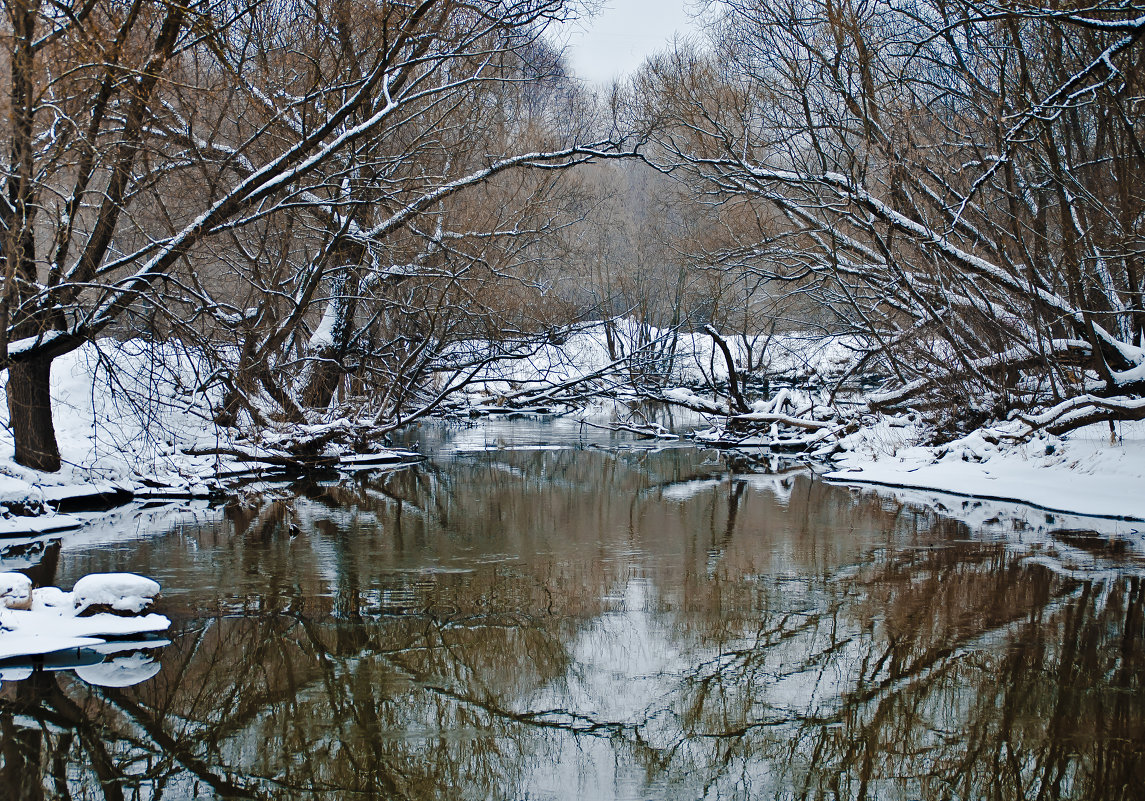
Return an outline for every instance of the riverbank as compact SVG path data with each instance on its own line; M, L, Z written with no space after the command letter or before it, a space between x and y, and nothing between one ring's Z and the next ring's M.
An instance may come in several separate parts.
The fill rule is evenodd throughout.
M106 509L135 500L182 500L220 497L241 481L290 475L290 464L275 463L273 448L237 440L235 432L214 426L211 409L218 399L201 390L204 367L175 347L106 340L57 359L52 374L56 432L65 467L49 475L14 464L10 431L0 427L0 536L47 533L75 528L81 523L67 513ZM1009 423L983 429L939 448L918 446L927 433L916 415L886 416L843 438L828 470L818 471L831 482L926 491L1025 504L1044 511L1132 521L1145 520L1145 423L1118 424L1113 442L1107 425L1092 426L1061 437L1040 435L1027 442L1014 442ZM342 454L333 445L323 456L323 466L345 472L416 460L417 453L383 448L365 455ZM564 346L577 354L575 370L592 372L606 356L596 331ZM548 370L500 386L488 375L466 397L470 409L479 408L491 392L539 386ZM832 350L831 358L794 357L796 339L785 344L790 371L813 364L815 376L837 372L843 358ZM688 348L698 352L705 340L692 336ZM353 425L342 419L306 428ZM719 378L720 360L709 358L713 373ZM5 422L5 404L0 404L0 422ZM692 365L704 361L691 355Z
M6 404L0 402L0 538L78 529L83 519L72 514L109 509L135 501L201 500L224 496L231 488L250 480L290 477L292 465L269 445L240 441L233 431L217 427L212 420L212 407L218 400L211 391L203 391L205 365L189 357L186 350L169 345L102 340L56 359L52 367L52 396L56 436L63 464L59 472L45 473L15 464ZM348 471L417 460L418 454L394 449L377 449L372 454L325 454L323 466Z
M843 483L938 491L953 495L1021 503L1047 511L1131 521L1145 521L1145 422L1117 424L1113 438L1106 423L1082 428L1064 436L1040 435L1027 442L1008 441L1009 428L1007 424L981 429L959 440L937 447L917 446L919 432L913 423L903 418L886 418L876 424L843 439L844 451L835 458L832 469L823 474L828 480Z

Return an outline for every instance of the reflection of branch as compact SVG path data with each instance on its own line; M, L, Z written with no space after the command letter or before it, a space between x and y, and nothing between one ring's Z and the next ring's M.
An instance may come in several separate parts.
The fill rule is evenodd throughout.
M73 731L79 734L81 742L90 755L92 768L107 800L122 799L121 773L116 772L98 735L94 733L92 723L59 691L54 673L39 673L26 680L28 684L17 689L17 701L0 697L0 731L3 735L3 762L0 766L0 783L17 798L43 798L42 779L38 772L42 763L41 731L46 732L54 728L64 733L69 742ZM53 779L58 789L63 784L66 792L66 770L60 770L58 757L53 759ZM32 719L40 725L40 732L12 720L18 716ZM56 703L62 697L67 703Z
M442 685L433 683L425 676L405 666L395 664L421 687L434 693L466 705L477 707L494 717L536 727L561 730L577 735L585 734L604 737L623 735L626 731L635 735L639 727L635 724L627 724L620 722L598 721L586 715L559 708L533 711L517 712L506 708L490 700L482 700Z
M236 784L215 774L207 764L190 753L180 742L165 731L160 723L156 722L146 708L125 696L121 691L113 688L101 688L100 692L106 699L125 713L162 749L163 753L171 757L220 795L227 798L247 798L251 799L270 798L266 793L261 793L255 788Z
M362 651L361 655L379 659L426 691L484 711L493 717L535 727L562 730L576 735L585 734L595 736L609 737L629 733L635 737L638 725L609 721L599 721L589 716L564 709L552 709L518 712L503 706L488 698L482 699L433 681L429 674L411 667L397 658L402 655L428 649L446 652L458 663L464 665L466 661L445 642L444 635L446 631L458 628L469 630L492 627L512 629L520 627L486 622L476 627L471 621L486 616L475 616L462 621L451 621L443 626L433 619L429 621L438 633L438 644L425 643L421 646L409 646L383 650L371 648ZM329 660L329 654L312 622L300 616L303 629L322 662ZM334 684L331 672L328 683L332 701Z
M79 706L61 691L54 678L48 693L48 703L59 711L61 715L70 721L71 725L79 735L82 745L91 757L91 766L97 778L106 801L122 801L124 797L122 783L125 776L124 772L117 769L105 746L102 734L95 728Z

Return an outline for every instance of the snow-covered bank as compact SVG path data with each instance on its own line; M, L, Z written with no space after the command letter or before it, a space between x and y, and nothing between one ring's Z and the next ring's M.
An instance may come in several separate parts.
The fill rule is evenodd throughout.
M994 425L940 448L920 447L927 431L917 414L881 415L866 411L863 392L853 383L846 404L834 405L827 390L849 373L857 344L846 339L789 333L763 340L728 336L725 343L744 376L754 367L756 394L732 406L726 395L727 363L711 335L641 329L628 319L589 325L523 359L490 364L451 401L450 410L466 416L496 408L520 413L520 404L545 401L575 414L577 426L600 426L653 438L673 438L690 433L695 441L724 447L761 446L776 451L829 455L836 461L827 475L833 481L912 488L1021 502L1049 510L1145 521L1145 424L1121 425L1118 441L1110 445L1108 428L1096 425L1061 437L1045 435L1021 442L1019 422ZM63 513L150 498L206 498L256 474L288 473L297 441L329 442L319 454L320 466L355 471L416 460L417 454L386 449L359 455L342 452L328 433L355 433L356 420L337 418L262 432L252 440L214 424L212 411L219 399L204 387L205 361L177 345L103 340L60 358L53 364L52 385L57 435L65 466L59 473L43 474L13 463L10 432L0 428L0 538L76 529L83 520ZM655 381L640 383L629 372L644 367L663 371ZM652 398L684 413L662 417L644 402ZM630 363L612 359L616 349L639 357ZM763 376L787 387L769 394Z
M623 394L623 384L634 378L647 378L665 387L708 386L728 381L727 362L710 335L702 332L675 331L644 326L629 317L583 325L558 343L546 343L525 357L492 362L477 373L462 395L467 409L502 408L495 405L508 399L542 402L551 398L553 386L607 387ZM727 336L726 343L739 370L753 375L767 375L772 380L800 383L822 381L842 376L853 362L858 344L852 337L826 336L817 332L788 332L771 335ZM490 342L470 341L454 346L452 357L462 361L477 361L495 351Z
M210 395L198 391L200 366L183 349L170 345L101 340L54 360L51 380L54 426L64 467L56 473L43 473L15 464L5 403L0 408L0 506L11 513L0 525L3 534L31 531L47 523L30 523L31 516L48 515L67 507L89 509L118 505L134 498L167 497L207 497L216 486L216 477L222 465L218 457L189 455L188 450L218 446L221 437L210 422ZM69 522L66 515L54 516L61 524Z
M1020 502L1046 511L1145 522L1145 423L1117 424L1117 436L1112 444L1108 425L1102 424L1079 429L1062 437L1042 435L1025 442L1008 441L1009 424L986 428L940 447L923 447L912 444L918 436L914 425L900 418L887 418L844 439L847 450L835 458L835 469L824 474L827 479L843 483L879 485L937 491L960 496Z
M0 537L74 529L81 521L63 512L107 508L134 500L201 499L215 495L237 480L276 469L273 442L256 446L236 440L237 432L216 426L211 418L216 392L201 389L205 379L203 361L177 344L106 340L90 343L53 361L51 381L55 431L64 467L56 473L43 473L15 464L6 404L0 403ZM347 470L398 463L417 458L415 454L389 449L345 458ZM340 465L344 461L334 454L330 463ZM0 371L0 389L7 375ZM334 420L327 427L345 422Z
M64 468L47 474L16 465L4 403L0 406L0 537L76 528L77 521L61 513L113 506L135 499L206 498L254 475L296 472L300 464L353 471L416 461L417 453L369 446L366 454L349 454L344 443L363 430L358 420L338 418L338 408L308 424L243 432L214 423L222 396L212 380L212 360L177 342L103 339L54 360L51 384L55 429ZM708 334L662 331L626 319L585 325L558 342L546 343L527 357L491 362L446 404L455 413L467 414L502 410L498 401L513 398L503 411L518 413L531 393L547 397L557 388L554 410L584 412L599 395L627 402L642 400L631 383L636 374L655 376L657 386L709 386L728 380L727 363ZM790 332L772 337L729 337L727 343L738 362L789 381L824 380L845 370L854 353L846 340ZM501 347L494 342L459 343L457 357L461 364ZM454 380L447 357L440 379L446 387ZM667 427L656 431L669 437ZM0 371L0 387L7 375Z

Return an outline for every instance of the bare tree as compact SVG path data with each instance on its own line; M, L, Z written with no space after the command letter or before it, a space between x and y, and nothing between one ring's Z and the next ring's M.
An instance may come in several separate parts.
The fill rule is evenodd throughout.
M771 210L753 245L726 251L770 281L811 281L817 305L834 316L837 329L862 333L870 360L882 362L895 380L871 402L880 409L906 404L944 408L956 428L1039 406L1047 410L1029 423L1061 431L1090 421L1145 416L1142 286L1140 62L1145 21L1137 7L1101 3L1081 11L970 2L928 3L908 9L879 2L729 0L713 30L715 50L707 55L682 48L653 62L635 85L645 125L659 130L660 168L678 173L715 198L737 198Z
M267 269L265 290L285 296L281 313L248 355L256 365L295 332L316 301L327 300L348 332L362 282L400 268L380 259L380 247L400 231L417 233L456 194L521 168L561 168L613 150L606 140L586 142L581 129L569 128L548 137L507 129L497 149L457 152L466 135L456 113L498 104L488 90L528 80L505 62L524 53L547 22L568 14L563 0L427 0L362 3L346 0L270 3L213 0L175 5L150 0L53 4L18 0L5 3L3 38L11 93L5 101L2 226L4 292L0 302L9 404L18 462L47 471L59 468L48 389L51 361L115 327L147 298L157 307L170 307L170 298L225 325L245 325L265 314L258 306L235 308L231 292L255 273L251 263L274 251L281 263ZM324 348L348 342L335 326L333 340L318 340L308 358L323 366L332 360ZM317 369L305 394L318 406L332 391ZM501 117L506 128L527 122L524 97ZM222 263L211 256L232 245L241 255ZM228 272L240 258L248 262L238 278ZM453 120L439 140L434 124Z

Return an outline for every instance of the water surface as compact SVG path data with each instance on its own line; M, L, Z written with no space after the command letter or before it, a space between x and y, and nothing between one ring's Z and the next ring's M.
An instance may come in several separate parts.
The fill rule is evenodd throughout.
M1062 571L1045 557L1045 538L976 530L932 511L826 484L804 471L752 474L730 472L725 458L689 447L650 449L564 423L518 422L420 432L429 460L418 467L255 493L221 508L197 508L135 535L88 536L40 566L65 588L86 572L128 570L153 576L165 587L160 609L174 621L170 644L145 655L159 664L154 678L127 687L92 686L69 671L46 671L0 688L1 784L13 798L534 799L1131 799L1145 786L1145 633L1140 558L1074 531L1058 537L1101 554L1102 571Z

